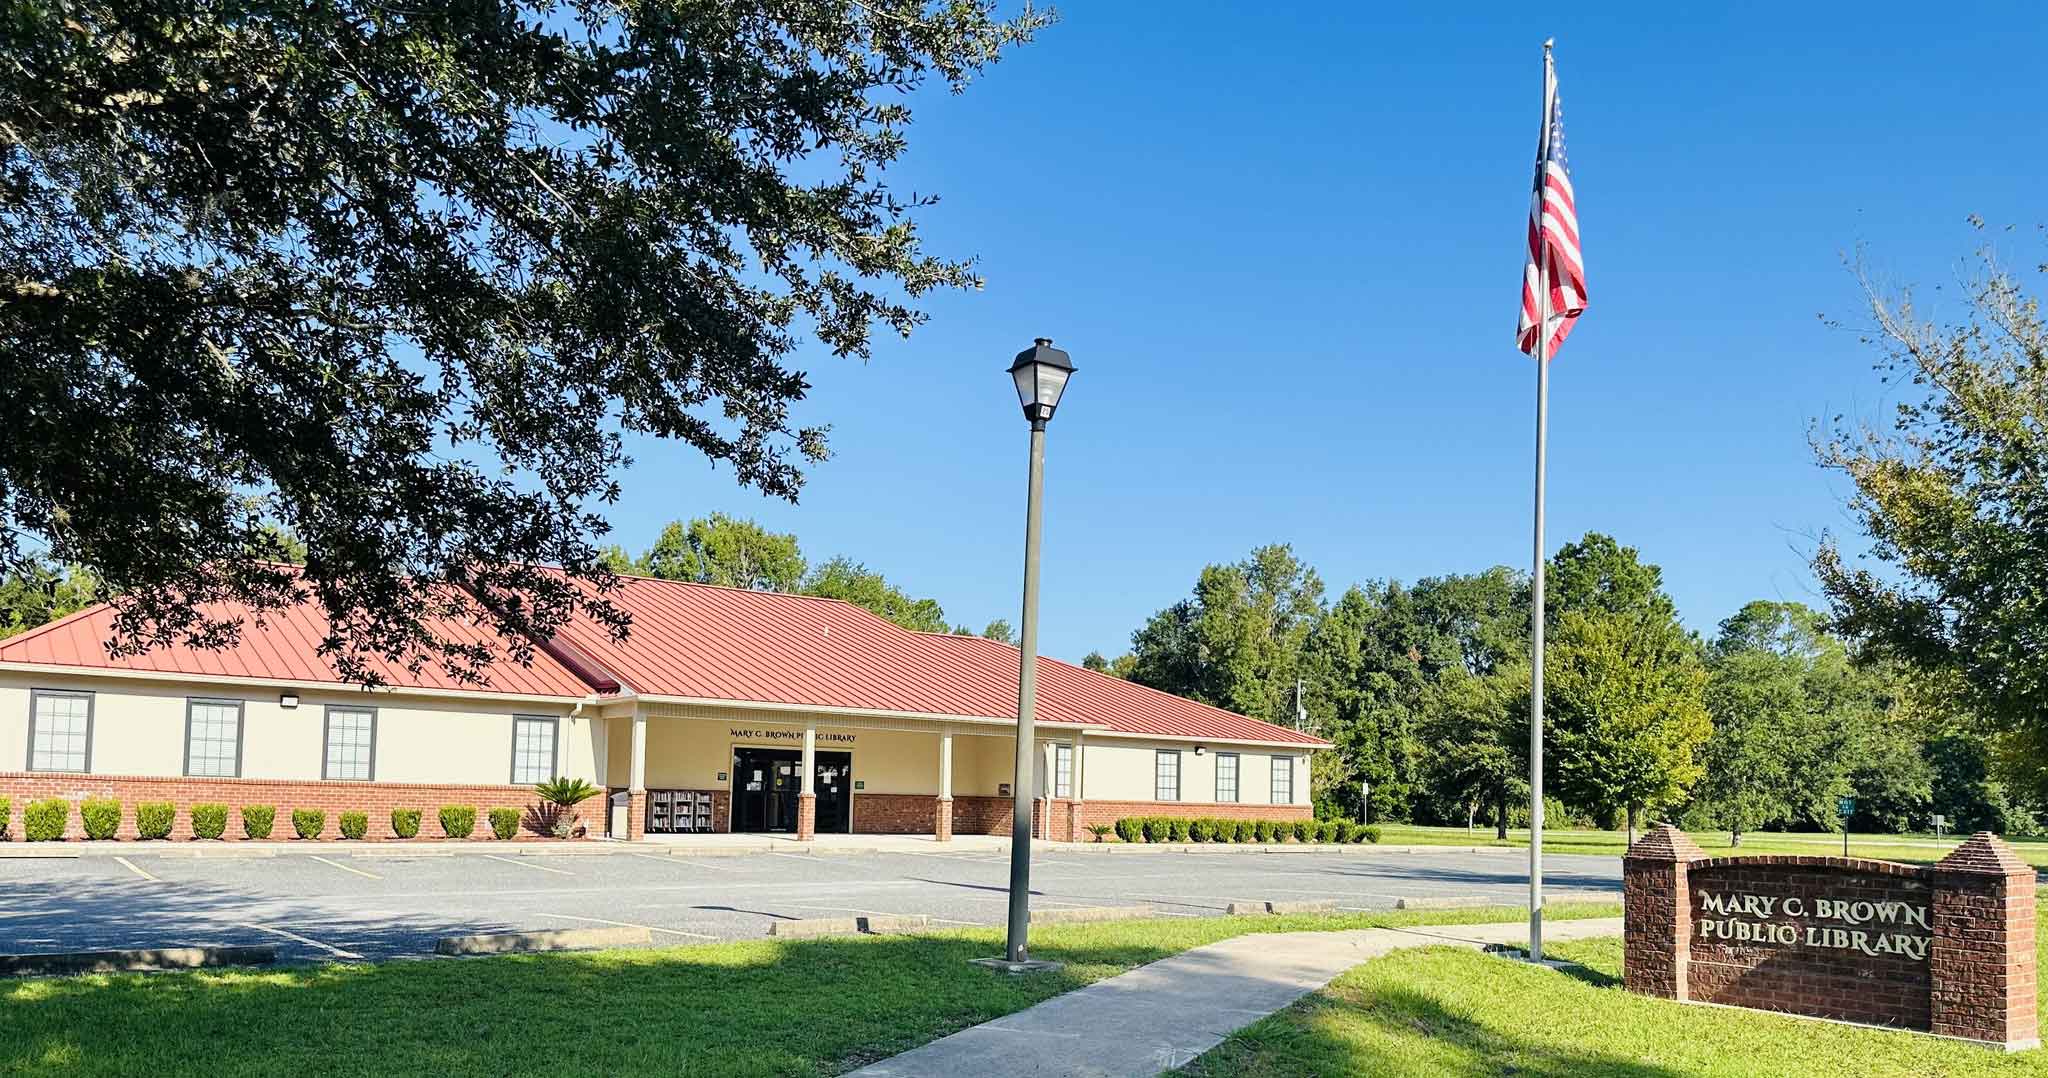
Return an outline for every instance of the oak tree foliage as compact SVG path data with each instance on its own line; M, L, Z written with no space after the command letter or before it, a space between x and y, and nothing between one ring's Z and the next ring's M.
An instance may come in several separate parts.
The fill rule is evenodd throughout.
M484 678L490 650L451 641L437 619L479 620L515 643L546 635L578 608L620 634L627 621L604 597L612 562L597 547L630 434L681 441L762 493L794 499L807 465L826 455L825 430L795 417L810 383L788 360L807 337L839 356L865 356L875 327L906 333L920 321L916 296L977 283L971 264L926 253L914 221L931 196L892 189L883 175L905 149L912 92L931 84L956 90L1049 19L1028 7L1004 20L986 0L669 0L438 4L42 1L11 6L0 33L0 457L0 572L18 572L32 556L85 567L117 598L117 652L172 643L225 646L242 626L205 605L229 599L268 612L310 596L332 619L324 647L342 676L372 682L375 658ZM265 538L279 525L305 544L301 568Z

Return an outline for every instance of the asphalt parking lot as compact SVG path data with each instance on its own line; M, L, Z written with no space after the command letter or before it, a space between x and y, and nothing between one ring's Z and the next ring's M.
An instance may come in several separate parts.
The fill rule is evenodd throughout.
M776 853L701 858L625 850L569 857L450 855L204 859L130 854L61 861L0 860L0 954L217 944L275 944L281 961L377 960L427 954L442 935L620 925L649 928L658 945L763 937L774 921L859 914L924 914L937 925L999 924L1006 910L1008 857L1005 852L814 854ZM1232 900L1335 901L1344 910L1386 909L1402 897L1485 897L1516 905L1526 899L1526 854L1516 851L1301 855L1040 852L1034 859L1033 908L1149 904L1161 916L1217 916ZM1546 859L1546 883L1554 899L1619 896L1619 858L1553 855Z

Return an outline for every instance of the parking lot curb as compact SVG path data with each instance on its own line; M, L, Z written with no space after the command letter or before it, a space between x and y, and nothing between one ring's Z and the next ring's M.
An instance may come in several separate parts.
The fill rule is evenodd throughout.
M773 922L767 930L770 937L795 939L864 934L882 935L915 933L930 929L929 915L915 914L911 915L869 915L846 917L790 919Z
M1516 904L1511 900L1494 899L1478 896L1426 896L1410 898L1397 898L1395 904L1396 910L1441 910L1511 905Z
M1151 905L1112 907L1077 907L1036 909L1030 910L1030 922L1044 924L1075 923L1092 923L1149 918L1155 914Z
M1337 910L1336 900L1315 900L1311 901L1264 901L1232 902L1227 905L1226 912L1232 916L1332 913Z
M434 953L445 956L464 956L604 948L652 944L652 933L645 927L608 927L604 928L548 930L441 937L435 941Z
M53 844L31 843L0 843L0 859L77 859L81 853L74 849L66 849Z
M276 957L275 947L266 945L250 946L208 946L152 948L0 955L0 974L22 976L123 972L139 972L209 967L272 964Z

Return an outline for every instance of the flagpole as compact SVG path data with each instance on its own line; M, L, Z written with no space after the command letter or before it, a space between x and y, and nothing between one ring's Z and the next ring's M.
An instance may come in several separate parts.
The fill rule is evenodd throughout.
M1538 277L1537 364L1537 393L1531 601L1531 676L1530 743L1529 954L1532 961L1542 960L1543 897L1542 882L1543 813L1543 732L1545 608L1545 494L1547 451L1548 367L1550 342L1551 290L1549 286L1550 248L1546 242L1542 249L1542 271ZM1543 121L1546 140L1550 122L1550 62L1552 41L1544 42Z

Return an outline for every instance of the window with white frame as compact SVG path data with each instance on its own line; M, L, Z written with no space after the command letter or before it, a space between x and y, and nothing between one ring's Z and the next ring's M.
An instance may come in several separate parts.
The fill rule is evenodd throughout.
M549 781L555 777L557 720L549 717L532 717L520 716L514 718L514 735L511 783L527 785Z
M50 692L36 689L31 695L29 770L83 772L89 771L93 697L90 693Z
M1294 758L1285 756L1276 756L1272 758L1271 782L1271 803L1276 804L1289 804L1293 802Z
M330 706L326 711L322 778L332 780L370 781L374 779L374 758L376 711L371 708Z
M1215 801L1227 803L1237 802L1239 798L1239 756L1235 753L1219 753L1216 757L1216 780Z
M240 768L242 717L242 704L238 701L202 700L188 700L186 735L185 775L197 777L238 777Z
M1155 775L1155 799L1165 801L1180 800L1180 752L1173 750L1161 750L1156 752Z
M1054 794L1055 798L1071 798L1073 794L1073 746L1062 744L1054 746L1055 762L1055 771Z

